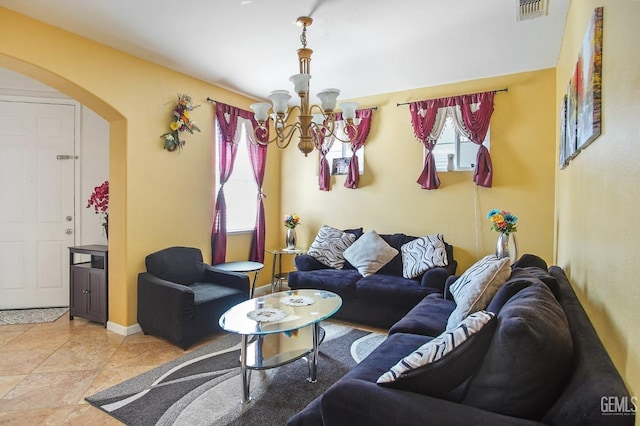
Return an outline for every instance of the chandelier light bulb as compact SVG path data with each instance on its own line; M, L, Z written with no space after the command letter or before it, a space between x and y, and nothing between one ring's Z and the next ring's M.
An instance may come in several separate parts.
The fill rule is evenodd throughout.
M271 93L268 97L273 103L273 109L276 114L285 114L288 109L288 102L291 98L291 95L285 90L276 90Z
M340 94L340 90L336 89L326 89L316 94L321 101L322 109L326 112L331 112L335 109L338 95Z
M301 97L308 94L309 88L309 80L311 79L311 75L305 73L296 74L291 76L289 80L294 84L294 91Z

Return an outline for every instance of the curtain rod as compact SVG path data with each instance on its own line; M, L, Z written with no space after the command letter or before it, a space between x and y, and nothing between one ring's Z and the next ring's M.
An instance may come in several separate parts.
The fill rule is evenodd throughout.
M359 108L356 110L362 110L369 109L376 110L379 108L376 106L372 106L374 107ZM211 97L207 97L206 101L212 103L216 103L219 102L215 100L210 98Z
M505 87L505 88L494 90L493 91L494 93L503 92L508 92L508 87ZM413 101L411 102L397 103L397 106L406 105L410 104L414 102L422 102L420 101ZM486 92L479 92L471 94L463 95L457 95L460 96L464 96L475 95L477 94L490 92L492 91L488 91ZM428 100L439 99L443 99L441 98L433 98ZM453 96L448 96L451 97ZM445 98L447 97L442 97Z

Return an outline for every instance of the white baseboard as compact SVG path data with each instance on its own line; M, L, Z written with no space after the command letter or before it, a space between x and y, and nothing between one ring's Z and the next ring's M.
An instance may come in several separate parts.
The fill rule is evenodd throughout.
M141 327L137 323L133 325L129 326L123 326L114 322L108 321L107 324L107 329L119 335L128 336L142 331Z

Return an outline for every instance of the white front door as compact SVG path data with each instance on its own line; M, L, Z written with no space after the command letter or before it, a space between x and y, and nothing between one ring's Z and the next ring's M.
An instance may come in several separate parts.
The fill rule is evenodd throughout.
M75 106L67 104L33 103L22 101L9 101L0 99L0 309L39 307L69 306L69 256L68 247L74 245L74 161Z

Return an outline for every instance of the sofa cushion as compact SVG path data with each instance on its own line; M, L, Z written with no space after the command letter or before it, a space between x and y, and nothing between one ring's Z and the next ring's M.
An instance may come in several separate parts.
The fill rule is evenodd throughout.
M457 306L448 319L447 329L452 329L466 317L472 313L486 308L497 291L505 282L510 275L511 271L509 258L496 258L495 255L488 255L481 259L473 265L458 278L454 283L449 286L449 289Z
M333 292L339 295L344 299L349 299L355 297L356 289L356 283L362 278L358 271L354 270L338 270L329 268L325 269L310 271L294 271L289 273L288 278L288 286L292 289L299 289L304 288L326 290Z
M437 266L447 266L447 255L442 234L433 234L424 237L418 238L402 245L401 250L403 269L403 277L410 279L415 278L421 275L427 270Z
M361 275L365 277L374 274L390 261L398 254L398 250L392 247L387 243L373 230L370 230L365 233L344 251L344 258L359 271Z
M306 253L312 256L322 263L333 268L341 269L345 263L344 252L356 239L355 235L326 225L323 225Z
M370 302L378 305L382 303L389 306L405 308L407 312L423 299L427 295L439 292L435 289L422 286L416 281L394 276L375 274L366 277L362 277L356 284L356 297L365 302Z
M547 286L541 283L533 283L512 296L502 308L497 317L497 328L488 351L482 364L468 384L462 403L501 414L537 420L541 418L557 398L564 386L565 379L572 369L573 343L565 313Z
M414 351L402 359L377 379L377 383L386 386L433 396L441 396L446 394L465 380L473 373L482 360L489 344L495 328L495 314L485 311L477 311L468 316L456 327L443 333L419 347Z
M419 334L427 336L437 336L443 332L446 328L448 317L455 308L455 302L444 299L440 293L433 293L424 298L401 319L390 328L388 334L401 333L410 333Z
M147 271L159 278L168 281L185 285L190 285L196 282L203 280L205 268L201 251L197 248L187 247L170 247L146 256L145 263Z
M497 314L510 299L521 290L533 284L538 284L542 283L539 279L532 275L522 268L515 268L505 283L497 292L486 309Z

